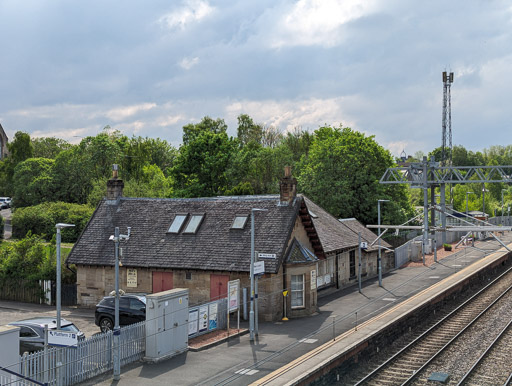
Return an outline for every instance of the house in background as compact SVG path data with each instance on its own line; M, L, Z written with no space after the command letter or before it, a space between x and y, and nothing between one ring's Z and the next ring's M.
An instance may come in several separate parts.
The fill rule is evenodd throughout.
M336 239L355 233L349 226L365 228L359 224L339 222L304 196L296 194L296 182L288 168L281 182L279 195L222 197L181 199L125 198L122 194L124 184L115 174L108 182L107 198L99 204L85 229L67 259L67 263L76 265L78 304L93 306L104 296L112 291L115 285L114 266L114 243L109 239L117 226L123 234L131 226L130 239L121 243L120 288L127 292L140 293L153 293L175 288L188 288L190 305L203 303L227 296L227 281L239 279L242 287L250 287L251 215L252 209L262 209L254 213L255 250L264 262L264 274L259 278L258 311L260 320L273 321L283 318L285 303L283 291L287 290L289 294L286 304L288 318L312 315L317 310L317 290L328 282L340 286L351 283L350 257L354 246L352 240L345 242ZM366 261L373 259L371 252ZM333 278L327 279L327 271Z
M3 160L8 154L7 144L8 142L8 138L1 124L0 125L0 160Z

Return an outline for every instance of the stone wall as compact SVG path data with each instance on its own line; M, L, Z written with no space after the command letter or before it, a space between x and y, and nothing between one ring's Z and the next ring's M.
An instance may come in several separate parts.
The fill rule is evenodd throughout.
M229 280L239 279L241 289L245 287L250 297L250 278L248 273L234 273L219 271L169 270L137 268L137 287L127 287L127 267L119 267L119 288L128 293L147 294L152 292L152 271L173 272L173 288L189 288L189 305L203 304L210 301L210 274L229 276ZM83 306L94 307L103 297L108 295L115 287L115 272L114 267L77 266L77 290L78 304ZM258 303L259 317L261 321L281 320L283 312L283 302L282 298L283 284L282 268L278 274L265 274L259 278L259 299Z

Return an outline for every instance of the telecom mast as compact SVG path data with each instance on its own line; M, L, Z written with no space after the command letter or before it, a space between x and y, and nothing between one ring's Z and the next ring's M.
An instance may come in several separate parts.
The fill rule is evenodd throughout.
M448 74L445 70L443 73L443 99L442 122L442 149L441 166L451 166L452 162L452 139L451 116L451 93L450 89L454 79L454 75L452 71Z

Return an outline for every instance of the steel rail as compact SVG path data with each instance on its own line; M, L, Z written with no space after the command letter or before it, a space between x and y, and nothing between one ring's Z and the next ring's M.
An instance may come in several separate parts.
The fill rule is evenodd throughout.
M457 386L462 385L467 379L469 377L473 374L476 369L483 361L507 332L507 330L512 326L512 320L510 320L506 326L502 329L497 337L490 344L485 351L477 360L457 384Z
M405 352L410 349L434 330L440 326L446 321L469 304L478 297L512 271L511 267L472 296L446 315L420 335L393 355L363 378L357 382L354 386L360 386L372 379L382 370Z
M484 315L500 300L510 291L512 290L512 284L500 295L493 301L472 320L464 327L454 336L440 349L429 359L411 376L406 381L402 383L402 386L408 385L419 377L422 371L430 364L441 354L448 348L465 332L471 327Z

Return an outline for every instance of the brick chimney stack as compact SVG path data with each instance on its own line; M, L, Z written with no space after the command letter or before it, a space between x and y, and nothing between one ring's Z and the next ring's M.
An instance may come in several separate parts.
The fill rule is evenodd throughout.
M285 174L283 178L281 179L280 184L280 203L286 205L290 203L295 199L297 192L296 190L297 186L297 180L291 176L291 166L286 166L284 170Z
M107 181L107 200L116 200L123 196L123 192L124 184L123 180L118 178L118 165L114 163L113 168L112 178Z

